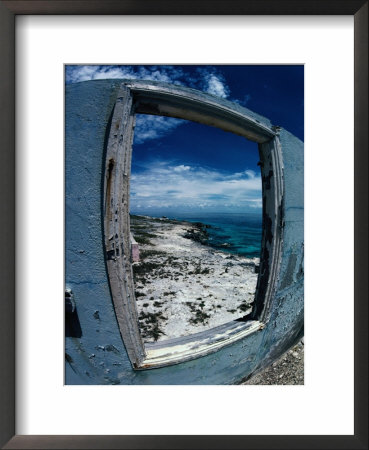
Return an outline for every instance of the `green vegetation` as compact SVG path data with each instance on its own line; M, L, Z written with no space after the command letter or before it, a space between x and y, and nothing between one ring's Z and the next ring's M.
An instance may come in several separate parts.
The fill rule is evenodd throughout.
M152 272L161 268L161 264L156 263L152 262L145 262L143 261L138 264L133 265L133 273L135 277L138 277L139 281L143 282L141 278L146 276L148 273Z
M166 253L162 251L151 249L142 249L144 250L140 250L140 255L142 259L153 257L158 257L166 255Z
M142 245L148 245L152 246L153 245L150 240L150 238L153 238L157 236L149 233L145 233L139 234L135 233L134 236L136 242Z
M160 320L167 320L167 318L163 316L162 312L153 313L147 312L142 311L139 315L140 327L143 338L153 338L156 342L160 336L165 334L160 328Z
M201 323L205 324L208 323L208 319L210 318L210 315L203 311L204 305L205 307L205 302L202 300L200 303L196 304L192 302L186 302L186 304L190 309L194 316L190 318L189 322L193 324L197 324ZM196 300L201 300L201 297Z
M135 296L136 298L141 297L146 295L142 292L136 290L135 292Z
M246 312L249 308L249 304L245 301L241 303L238 307L239 310L243 312Z
M201 264L201 260L199 260L196 264L193 270L188 272L188 275L195 275L204 274L208 274L210 273L210 269L206 267L205 269L202 269Z

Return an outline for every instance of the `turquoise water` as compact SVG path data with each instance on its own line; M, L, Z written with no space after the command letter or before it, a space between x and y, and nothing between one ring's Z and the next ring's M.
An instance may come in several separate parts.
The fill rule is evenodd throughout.
M217 249L227 252L240 255L251 258L256 257L260 257L262 226L262 218L261 214L245 213L223 213L189 214L183 214L177 213L170 216L166 216L172 219L185 220L191 222L200 222L211 226L207 230L209 237L208 244Z

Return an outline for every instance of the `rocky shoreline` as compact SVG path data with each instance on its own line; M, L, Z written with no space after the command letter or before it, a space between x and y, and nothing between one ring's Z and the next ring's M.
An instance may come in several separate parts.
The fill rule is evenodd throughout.
M252 311L257 279L256 267L259 263L259 258L247 258L217 250L207 245L208 225L167 219L131 215L131 232L139 245L140 261L132 263L140 330L145 342L159 341L195 333L244 317Z

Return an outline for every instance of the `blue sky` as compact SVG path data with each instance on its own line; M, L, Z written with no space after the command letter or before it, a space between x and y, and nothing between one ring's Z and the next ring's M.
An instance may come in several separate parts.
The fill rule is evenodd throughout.
M147 214L158 212L168 215L178 212L261 212L261 183L256 144L236 135L211 127L192 122L171 118L143 115L137 115L133 150L131 188L131 212ZM303 140L304 136L304 70L302 65L271 65L197 66L191 65L175 66L66 66L66 84L94 79L125 78L155 80L187 86L236 102L270 119L272 123L283 127Z

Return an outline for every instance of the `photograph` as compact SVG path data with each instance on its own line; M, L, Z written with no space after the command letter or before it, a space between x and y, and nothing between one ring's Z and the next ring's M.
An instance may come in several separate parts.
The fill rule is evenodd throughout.
M304 385L304 65L91 65L65 64L65 385Z

